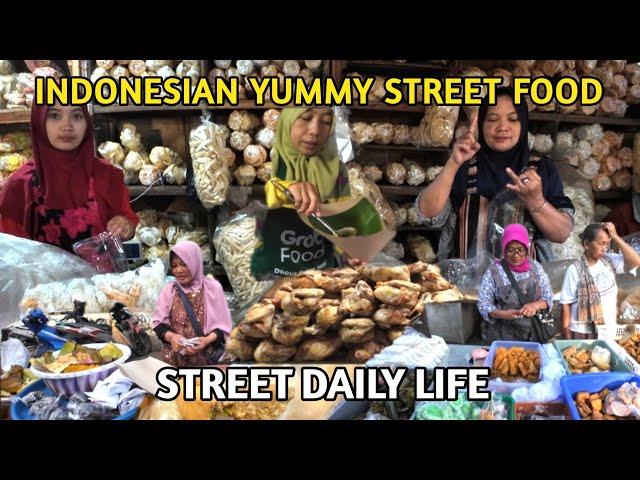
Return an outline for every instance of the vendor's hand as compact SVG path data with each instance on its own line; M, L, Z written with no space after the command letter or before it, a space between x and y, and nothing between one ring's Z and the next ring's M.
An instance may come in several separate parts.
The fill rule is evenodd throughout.
M603 222L603 227L613 241L619 241L620 239L619 235L614 224L610 222L605 222L604 224Z
M356 258L348 258L347 261L348 265L352 267L363 265L364 262Z
M216 337L212 340L207 337L196 337L199 341L198 346L193 346L185 347L185 353L189 355L193 355L198 353L204 350L208 345L214 341Z
M532 209L539 208L545 201L544 194L543 196L541 178L534 169L529 169L527 170L519 176L514 173L512 169L507 167L506 172L514 182L506 185L507 188L516 193L518 197L528 209Z
M178 334L173 332L168 332L170 333L165 334L165 340L166 338L169 342L171 346L172 351L176 353L180 353L183 348L183 347L180 342L180 341L183 337L182 336ZM168 340L167 336L169 336Z
M320 200L318 192L315 186L308 182L297 182L290 185L288 188L294 200L294 207L299 214L308 215L314 214L319 215Z
M131 239L135 233L135 229L133 225L126 217L122 216L114 216L107 224L107 229L112 235L121 237L122 239L127 240Z
M502 310L502 319L505 320L514 320L521 317L521 315L519 311L514 309L509 309L511 310Z
M520 310L520 315L529 317L534 315L539 309L534 302L531 303L525 304Z
M456 141L452 149L450 160L455 163L458 167L473 158L481 147L481 145L476 141L476 136L478 125L478 115L475 115L472 119L467 134Z

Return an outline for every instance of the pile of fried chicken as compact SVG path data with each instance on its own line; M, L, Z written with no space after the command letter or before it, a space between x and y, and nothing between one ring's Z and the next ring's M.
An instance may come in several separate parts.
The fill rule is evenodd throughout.
M317 361L335 359L364 363L398 338L413 319L422 313L426 302L460 301L465 298L458 289L443 278L438 267L421 261L410 265L390 266L365 265L361 267L306 271L282 281L275 291L247 310L245 317L231 333L226 349L228 353L242 361L254 360L267 363L281 363L292 359L296 361Z

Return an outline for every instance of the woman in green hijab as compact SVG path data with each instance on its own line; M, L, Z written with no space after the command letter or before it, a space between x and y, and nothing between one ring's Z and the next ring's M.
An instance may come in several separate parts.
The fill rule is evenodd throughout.
M272 160L272 181L266 183L265 189L268 212L265 220L257 223L263 240L253 256L251 266L253 275L260 276L267 274L292 275L303 270L335 267L335 254L333 245L303 222L298 214L304 215L319 214L319 205L350 198L350 191L347 170L340 158L334 136L334 117L332 108L285 108L281 112L276 130ZM290 192L293 202L273 184L273 180Z

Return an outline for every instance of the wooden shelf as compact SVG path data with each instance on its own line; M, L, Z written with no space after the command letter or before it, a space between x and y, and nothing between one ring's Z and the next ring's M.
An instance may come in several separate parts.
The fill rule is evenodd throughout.
M185 196L187 193L186 186L156 186L149 189L150 190L143 195L145 196ZM136 185L134 186L128 186L130 197L136 197L141 195L149 187Z
M444 152L448 153L450 149L446 147L425 147L410 145L402 145L388 144L386 145L382 144L369 143L365 144L360 144L359 146L367 150L394 151L421 152Z
M603 201L618 200L620 201L631 200L631 194L632 196L631 190L624 191L614 190L602 192L594 192L594 201Z
M640 118L626 118L604 117L580 115L537 112L533 112L529 113L529 119L531 120L556 122L560 123L587 124L599 123L605 125L630 126L640 126Z
M30 109L16 109L14 110L6 109L4 110L0 110L0 124L26 124L30 123Z
M150 106L125 106L115 105L109 106L93 105L94 114L128 113L163 112L165 113L190 112L205 110L225 110L248 109L260 109L283 108L269 102L261 106L256 105L253 100L242 100L235 106L231 105L211 106L202 103L196 106L185 106L181 105L171 106L166 105Z
M403 185L398 186L390 185L378 185L380 190L383 195L408 196L416 196L427 186L426 184L417 186Z

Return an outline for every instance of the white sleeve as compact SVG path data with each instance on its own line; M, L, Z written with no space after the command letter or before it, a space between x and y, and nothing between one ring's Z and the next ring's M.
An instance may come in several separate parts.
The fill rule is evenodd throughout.
M624 258L622 254L610 253L606 254L612 262L614 267L614 270L616 274L620 274L624 273Z
M560 300L560 304L572 304L578 301L577 300L578 274L575 265L570 265L567 269L565 275L562 288Z

